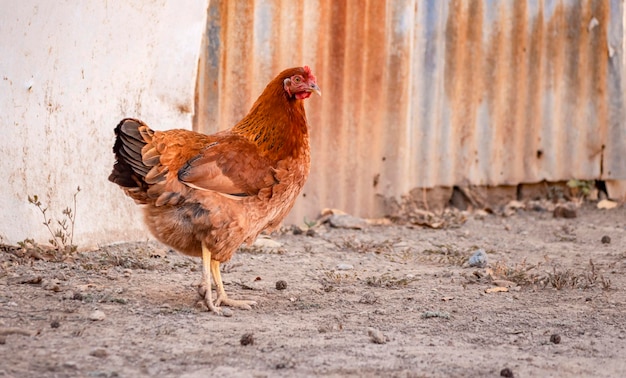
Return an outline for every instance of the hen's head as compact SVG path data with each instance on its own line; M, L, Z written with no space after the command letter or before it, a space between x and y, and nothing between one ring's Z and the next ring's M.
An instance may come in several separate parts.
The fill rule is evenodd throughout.
M282 72L279 77L283 78L283 87L289 98L295 98L300 100L308 98L312 93L316 93L321 96L321 90L317 84L315 75L313 74L308 66L299 67L288 69Z

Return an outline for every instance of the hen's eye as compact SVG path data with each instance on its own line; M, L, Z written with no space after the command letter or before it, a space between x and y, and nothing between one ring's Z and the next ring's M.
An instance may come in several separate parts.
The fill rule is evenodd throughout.
M296 83L300 83L301 82L301 78L299 76L295 76L297 77L294 77L293 81Z

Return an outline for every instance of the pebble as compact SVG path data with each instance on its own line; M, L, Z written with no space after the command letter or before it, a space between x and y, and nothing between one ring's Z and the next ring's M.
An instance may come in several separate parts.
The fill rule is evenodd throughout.
M64 363L61 365L65 368L72 369L78 369L78 366L76 362L72 361L68 361Z
M11 277L7 279L7 283L10 285L21 284L39 284L43 281L41 276L31 275L22 275L24 276L12 277Z
M482 209L478 209L473 214L475 219L481 220L487 217L488 216L488 212Z
M426 311L421 314L421 319L438 318L449 319L450 317L449 313L445 312L431 311Z
M285 290L287 288L287 284L286 281L282 280L280 280L276 282L276 289L279 290Z
M512 288L517 287L517 284L514 282L506 280L493 280L492 283L496 286L504 287L508 288Z
M241 336L240 343L241 345L245 346L254 344L254 338L253 333L246 333Z
M350 270L354 269L354 266L350 264L340 263L342 264L338 264L336 267L337 270Z
M254 247L265 248L278 248L282 246L282 244L281 243L274 240L268 238L260 237L261 238L257 238L253 244Z
M470 266L472 267L476 267L483 268L487 266L487 256L486 252L482 249L478 249L469 259L468 261Z
M555 208L553 212L553 217L556 218L564 218L569 219L578 217L577 216L577 212L576 208L572 205L564 205L559 204Z
M371 341L376 344L383 344L387 343L388 339L381 331L373 328L368 328L368 337L369 335Z
M89 314L88 318L93 321L101 321L105 319L106 317L105 313L100 310L96 310Z
M550 337L550 342L554 344L559 344L561 341L561 336L557 334L552 334Z
M222 316L227 317L232 317L233 315L233 311L231 309L224 307L221 308L222 312Z
M363 219L351 215L345 214L332 214L328 220L330 225L335 228L354 229L358 229L358 230L362 229L368 225Z
M618 203L617 202L605 199L602 200L597 203L597 208L600 209L612 209L616 207L617 207Z
M59 282L55 280L45 280L43 281L42 282L42 288L49 291L58 292L62 291L61 287Z
M94 357L100 358L104 358L108 356L108 352L105 349L99 348L91 351L89 354Z
M367 292L360 298L359 303L368 304L373 304L377 302L378 301L378 297L374 294L370 292Z

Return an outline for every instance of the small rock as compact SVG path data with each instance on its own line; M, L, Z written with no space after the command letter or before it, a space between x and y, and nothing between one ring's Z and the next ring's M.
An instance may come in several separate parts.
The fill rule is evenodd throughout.
M59 328L60 326L60 322L57 320L53 320L50 325L52 329L53 328Z
M524 209L526 208L526 204L520 201L515 200L511 200L506 206L513 209Z
M482 249L478 249L469 259L468 261L470 266L472 267L476 267L483 268L487 266L487 256L486 252Z
M501 370L500 375L501 377L512 378L515 376L510 368L505 368Z
M304 231L299 226L295 225L292 227L292 231L293 235L300 235L304 233Z
M261 248L278 248L282 246L282 244L278 242L268 238L262 237L258 237L253 244L253 246Z
M41 276L31 275L22 275L24 276L12 277L6 280L9 285L22 284L39 284L43 281Z
M280 280L276 282L276 289L279 290L285 290L287 288L287 284L286 281L282 280Z
M241 345L245 346L254 344L254 338L253 333L246 333L241 336L240 343Z
M100 348L92 350L89 354L91 355L91 356L99 358L104 358L108 356L108 354L107 350Z
M83 294L78 292L74 293L71 299L76 300L82 301L84 298Z
M608 235L604 235L603 237L602 235L601 242L603 244L609 244L611 243L611 239Z
M357 229L359 230L364 228L368 224L362 219L351 215L345 214L334 214L329 217L328 221L331 226L335 228L353 229Z
M101 321L105 319L106 317L105 313L100 310L96 310L89 314L88 318L93 321Z
M295 366L295 362L289 359L286 360L281 362L278 362L275 366L275 367L277 370L281 369L294 368Z
M374 294L370 292L367 292L360 298L359 303L369 304L373 304L377 302L378 301L378 297Z
M42 283L42 288L49 291L58 292L62 291L61 286L59 282L55 280L44 280Z
M508 217L514 215L518 210L523 209L524 209L526 205L522 202L515 200L513 200L508 203L505 207L503 213L504 216Z
M311 228L308 228L305 234L306 236L313 237L317 236L317 231L315 229Z
M482 209L477 209L479 210L474 211L474 218L478 220L482 220L486 218L489 215L488 212Z
M602 200L597 203L597 208L600 209L612 209L618 206L617 202L605 199Z
M65 368L72 369L78 369L78 364L73 361L68 361L64 363L61 365Z
M321 333L327 333L333 329L327 325L323 325L319 327L318 328L318 332Z
M449 319L450 317L449 313L445 312L433 311L426 311L421 314L421 319L438 318Z
M493 293L508 292L509 290L509 288L508 287L496 286L497 287L488 288L483 291L486 293Z
M555 208L553 212L553 217L556 218L564 218L568 219L575 218L577 217L577 213L576 208L572 205L566 205L560 204L555 207Z
M368 328L368 337L369 335L371 341L376 344L383 344L387 343L388 339L381 331L373 328Z
M338 264L336 267L337 270L350 270L354 269L354 266L350 264L340 263L342 264Z
M62 299L65 300L72 300L75 294L73 291L65 291L62 296Z
M528 206L529 209L536 212L543 212L548 211L546 204L540 201L529 201Z
M504 287L509 288L517 287L518 285L514 282L506 280L493 280L492 283L496 286Z
M229 308L223 307L221 308L222 314L222 316L227 317L232 317L233 315L233 311Z
M552 334L550 337L550 342L554 344L559 344L561 341L561 336L557 334Z

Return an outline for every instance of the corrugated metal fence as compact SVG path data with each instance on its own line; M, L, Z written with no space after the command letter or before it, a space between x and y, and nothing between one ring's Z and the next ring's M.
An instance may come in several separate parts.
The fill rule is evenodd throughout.
M210 1L206 40L206 53L201 60L197 102L196 128L207 133L227 128L243 117L266 83L285 67L310 64L325 95L307 102L312 141L312 171L304 193L291 218L298 221L324 207L336 207L364 216L381 215L381 198L399 197L414 188L462 185L506 185L571 179L626 179L626 134L624 118L623 1L440 0L345 0L266 0L254 1Z

